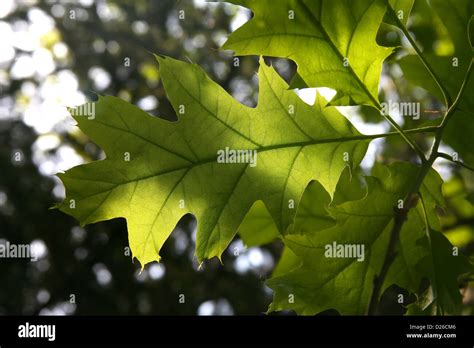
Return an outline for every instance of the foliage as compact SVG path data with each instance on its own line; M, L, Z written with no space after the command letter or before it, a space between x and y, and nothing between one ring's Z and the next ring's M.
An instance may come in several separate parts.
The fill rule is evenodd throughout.
M111 97L100 98L96 105L96 117L92 120L80 115L75 116L80 128L105 150L108 157L103 161L76 167L60 177L68 189L68 196L60 208L76 217L84 224L120 216L127 218L132 254L143 264L159 259L157 254L173 228L184 214L193 213L199 221L196 250L198 260L220 256L234 236L237 228L253 203L259 199L265 203L281 232L285 231L294 215L290 200L297 201L311 180L318 180L330 193L334 190L341 172L350 163L341 160L346 153L352 160L350 166L359 164L366 147L364 137L353 128L348 121L333 108L323 108L321 100L313 107L307 105L293 93L272 68L266 67L262 60L259 74L260 82L259 104L254 110L238 103L216 84L209 80L199 67L166 58L159 58L161 77L171 101L177 112L184 106L185 113L175 122L153 118L132 105ZM216 162L216 153L225 148L256 151L257 163L237 163L229 165ZM279 127L285 127L285 133L278 133ZM289 113L287 105L294 108ZM116 173L111 179L110 172Z
M157 104L146 107L147 112L171 119L176 117L161 85L155 80L158 69L155 58L148 52L154 50L183 59L187 57L198 63L223 87L232 92L243 83L253 92L252 77L259 60L249 58L241 61L241 69L224 69L231 54L223 55L216 48L225 36L236 11L230 7L197 6L191 1L179 2L172 0L127 2L110 0L106 2L96 1L48 2L2 1L2 5L14 5L8 14L1 5L2 55L0 66L0 243L43 245L45 253L35 262L23 259L2 259L0 263L0 315L66 314L71 315L147 315L151 314L196 315L204 308L218 314L260 314L271 300L271 294L264 287L260 277L271 267L263 264L242 271L235 266L253 250L242 250L238 258L231 253L223 254L223 268L216 259L199 268L193 257L194 250L193 233L197 222L189 215L183 217L162 250L163 263L149 265L143 272L138 262L131 263L125 219L121 219L80 227L76 219L57 210L48 210L53 204L64 197L64 188L54 174L80 162L88 162L102 158L102 151L73 125L63 106L81 104L83 99L73 102L75 95L91 96L91 91L114 95L142 107L142 101L156 98ZM24 57L32 58L35 63L26 63L26 68L44 71L48 51L54 62L54 72L19 77L14 74ZM259 248L270 265L279 254L279 245L273 244ZM108 85L96 86L95 81L105 74L110 78ZM173 22L180 9L186 11L186 21ZM17 163L11 157L21 150L23 162ZM8 62L9 46L14 46L15 55ZM180 293L186 294L186 303L178 302ZM130 66L124 67L124 57L130 57ZM253 101L252 95L238 100ZM74 20L70 18L71 10L77 15ZM102 74L92 72L101 68ZM72 304L71 294L76 295ZM109 278L98 277L109 274Z
M473 270L472 265L441 233L438 210L445 205L440 177L432 167L438 158L448 159L468 168L458 157L469 159L472 149L468 118L472 115L472 50L469 27L473 4L466 0L451 4L453 11L446 11L447 2L433 1L432 10L440 16L451 34L458 64L453 64L453 58L426 56L405 27L411 1L360 0L356 1L315 1L295 0L282 2L234 0L236 4L251 7L255 17L230 36L224 47L242 55L268 55L295 60L298 70L289 88L275 70L260 60L258 106L250 108L238 103L196 66L166 57L158 57L161 79L179 119L174 122L153 118L128 103L114 97L101 97L94 103L96 115L92 120L72 111L80 129L105 151L107 159L73 168L60 176L67 189L67 197L59 207L85 224L120 217L127 219L132 254L143 264L159 259L159 251L180 218L187 213L195 214L198 222L196 256L199 261L221 255L239 229L250 243L267 242L278 234L286 249L273 277L268 283L276 292L270 310L292 309L301 314L314 314L332 308L343 314L377 314L381 295L391 286L396 285L417 296L414 302L402 301L411 313L451 314L460 312L459 278ZM415 50L416 56L390 57L399 62L409 81L417 82L444 102L443 115L435 126L405 129L383 110L378 93L382 64L393 51L375 42L383 19L401 30ZM375 164L370 176L362 177L357 169L371 139L399 136L416 155L417 163ZM334 105L366 105L377 110L396 131L367 136L359 133ZM306 105L290 88L329 87L336 90L336 96L328 103L318 96L314 106ZM256 163L219 163L219 152L227 148L256 152ZM413 138L418 133L433 133L434 139L428 154ZM327 250L337 245L363 247L360 257ZM458 153L452 155L440 152L441 140L446 140ZM451 18L458 10L464 15L462 22ZM264 225L264 236L257 238L251 234L259 234ZM467 133L454 138L453 131Z

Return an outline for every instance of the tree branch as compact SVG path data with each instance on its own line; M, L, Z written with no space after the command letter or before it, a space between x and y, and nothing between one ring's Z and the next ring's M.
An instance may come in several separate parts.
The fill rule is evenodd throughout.
M374 282L372 295L369 302L369 305L367 315L373 315L377 313L378 300L380 296L381 290L385 279L391 266L397 255L396 251L396 247L399 235L401 230L404 223L407 218L408 213L408 209L395 209L395 215L394 224L391 233L386 255L379 275L374 276Z
M368 314L372 315L376 314L381 290L390 267L396 255L395 251L399 239L399 235L408 215L409 210L416 205L415 196L419 195L419 191L423 183L424 179L431 169L435 161L439 156L438 150L442 139L444 130L447 124L455 112L467 85L469 79L472 71L473 59L471 61L459 91L455 100L448 108L439 127L436 132L435 139L428 161L423 163L417 178L411 188L408 192L404 201L406 204L405 208L396 210L394 218L394 224L391 233L388 248L380 274L374 277L374 287L371 297L369 301Z

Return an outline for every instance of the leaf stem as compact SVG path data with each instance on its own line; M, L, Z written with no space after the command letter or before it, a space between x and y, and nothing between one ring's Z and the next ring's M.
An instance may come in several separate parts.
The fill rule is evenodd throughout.
M438 126L429 126L427 127L423 127L404 130L404 133L408 134L427 133L436 133L438 129ZM379 138L395 136L399 136L401 134L397 131L393 131L393 132L369 135L365 135L365 138L370 139L375 139Z
M451 98L445 87L442 84L440 79L434 71L422 53L416 42L411 35L404 24L400 20L394 10L391 6L388 0L385 0L388 10L390 15L397 25L398 28L402 31L404 35L410 43L425 67L433 78L438 87L442 93L445 100L446 106L451 105Z
M429 161L431 167L434 162L438 156L438 151L443 135L446 126L454 114L455 112L467 85L472 72L473 60L472 57L469 66L462 84L455 100L452 105L450 105L446 113L443 118L441 123L435 135L435 141L432 148Z
M411 138L407 136L408 132L404 131L398 123L388 114L383 114L382 112L382 115L400 135L405 141L415 152L419 157L422 163L426 163L428 161L427 160L423 151ZM375 98L374 97L373 102L376 103L376 107L379 111L383 110L381 106Z

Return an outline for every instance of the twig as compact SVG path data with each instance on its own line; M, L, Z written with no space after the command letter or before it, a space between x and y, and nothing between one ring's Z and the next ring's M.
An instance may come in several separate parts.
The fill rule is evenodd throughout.
M451 155L444 153L438 152L437 156L440 158L443 158L451 162L459 165L469 170L474 172L474 167L472 167L459 160L455 160Z

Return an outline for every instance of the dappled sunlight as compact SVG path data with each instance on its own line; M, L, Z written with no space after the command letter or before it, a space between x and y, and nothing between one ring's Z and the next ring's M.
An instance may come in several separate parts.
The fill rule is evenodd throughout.
M383 171L395 162L420 167L419 152L429 153L435 129L446 111L439 94L421 81L413 84L401 60L416 53L411 42L380 13L378 23L369 23L373 13L369 11L355 25L368 31L357 36L346 27L361 14L348 11L348 24L335 19L323 24L300 12L285 26L274 20L288 11L277 0L271 16L229 3L204 1L34 0L0 0L0 244L24 245L31 254L0 261L0 314L55 316L86 315L232 315L264 313L272 301L281 314L316 314L335 292L339 297L329 304L344 306L342 313L358 313L371 296L366 288L377 271L373 257L386 252L382 246L401 210L399 236L409 241L394 255L396 274L389 281L403 280L414 293L419 270L406 272L425 251L425 232L442 228L449 241L463 252L473 249L473 198L472 175L448 157L458 158L457 143L442 139L438 150L448 155L433 162L433 167L443 179L443 197L434 189L427 201L406 202L407 187L419 185L408 198L412 200L424 187L405 172L403 188L392 184L399 171ZM426 7L415 8L407 25L428 55L451 59L459 50L441 21L424 15ZM367 246L369 264L321 257L324 239L336 249L335 237L343 241L359 237ZM307 184L316 177L321 187L305 205L299 203ZM243 151L254 150L254 161L229 160L227 151ZM374 175L366 198L360 200L359 174L366 175ZM465 313L473 314L473 287L463 285ZM304 33L311 18L328 33L314 38ZM247 236L242 221L256 200L265 210L254 212ZM390 123L390 118L411 135L411 148ZM425 203L441 220L432 224ZM260 96L262 105L257 105L260 86L268 86ZM401 230L405 221L416 234ZM213 161L224 148L224 161ZM465 145L469 139L464 133L458 137ZM87 116L77 106L87 104ZM291 86L329 86L295 89ZM344 293L338 285L350 284ZM391 200L402 206L393 210ZM374 209L373 224L367 219ZM230 41L227 51L219 48ZM274 24L276 33L266 32ZM306 226L295 226L305 219Z

